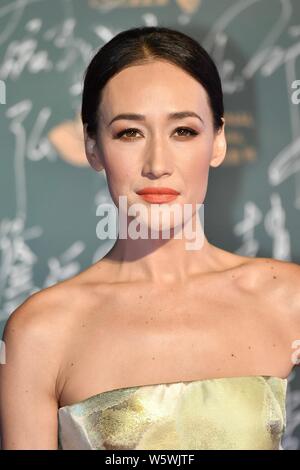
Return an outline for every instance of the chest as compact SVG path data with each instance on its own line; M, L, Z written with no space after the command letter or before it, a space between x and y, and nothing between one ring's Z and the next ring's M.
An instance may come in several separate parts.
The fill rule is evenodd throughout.
M172 292L156 292L149 290L140 290L131 294L122 292L103 303L96 305L80 317L64 366L62 403L75 402L81 397L90 396L101 391L140 384L155 383L162 383L211 377L219 377L256 374L279 375L285 374L287 370L286 338L282 333L282 326L279 315L274 311L267 310L265 305L254 297L245 297L234 291L216 292L210 287L201 291L176 289Z

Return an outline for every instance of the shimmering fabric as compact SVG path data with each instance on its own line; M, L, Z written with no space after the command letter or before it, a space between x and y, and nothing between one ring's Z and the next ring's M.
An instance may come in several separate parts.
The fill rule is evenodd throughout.
M59 449L93 449L97 450L122 449L164 450L233 449L282 449L281 439L286 427L286 399L287 379L269 376L244 376L240 377L229 377L163 384L145 385L118 389L100 393L75 404L62 407L58 410L59 422Z

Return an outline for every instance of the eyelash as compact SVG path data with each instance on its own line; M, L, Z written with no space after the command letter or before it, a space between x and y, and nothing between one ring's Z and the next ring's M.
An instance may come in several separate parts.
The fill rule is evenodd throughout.
M139 132L139 130L135 128L128 128L118 133L115 138L119 139L125 134L130 131ZM177 131L180 130L184 130L190 132L191 136L195 136L199 134L199 133L190 128L184 127L179 127L175 130ZM131 140L135 139L132 137L130 137L126 140ZM181 135L180 137L182 137Z

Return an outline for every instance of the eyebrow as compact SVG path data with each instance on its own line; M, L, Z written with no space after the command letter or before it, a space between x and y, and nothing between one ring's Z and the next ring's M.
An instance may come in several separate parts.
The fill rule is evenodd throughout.
M171 120L175 120L184 118L189 117L195 117L199 119L204 125L204 122L200 115L192 111L184 111L180 112L175 112L168 114L168 119ZM123 119L130 120L145 121L145 116L141 114L129 113L123 113L117 115L109 122L108 126L110 126L114 121Z

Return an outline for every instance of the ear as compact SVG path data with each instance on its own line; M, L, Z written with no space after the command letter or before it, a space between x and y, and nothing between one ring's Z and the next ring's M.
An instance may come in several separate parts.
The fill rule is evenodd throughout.
M94 170L99 172L99 171L103 170L104 166L103 166L99 150L97 145L96 140L89 136L87 132L87 125L86 122L83 126L84 138L85 151L87 159L88 159L89 163Z
M226 119L222 118L223 124L221 128L216 132L214 140L213 153L213 155L211 159L210 166L214 167L218 167L223 161L226 155L227 145L225 134L225 120Z

